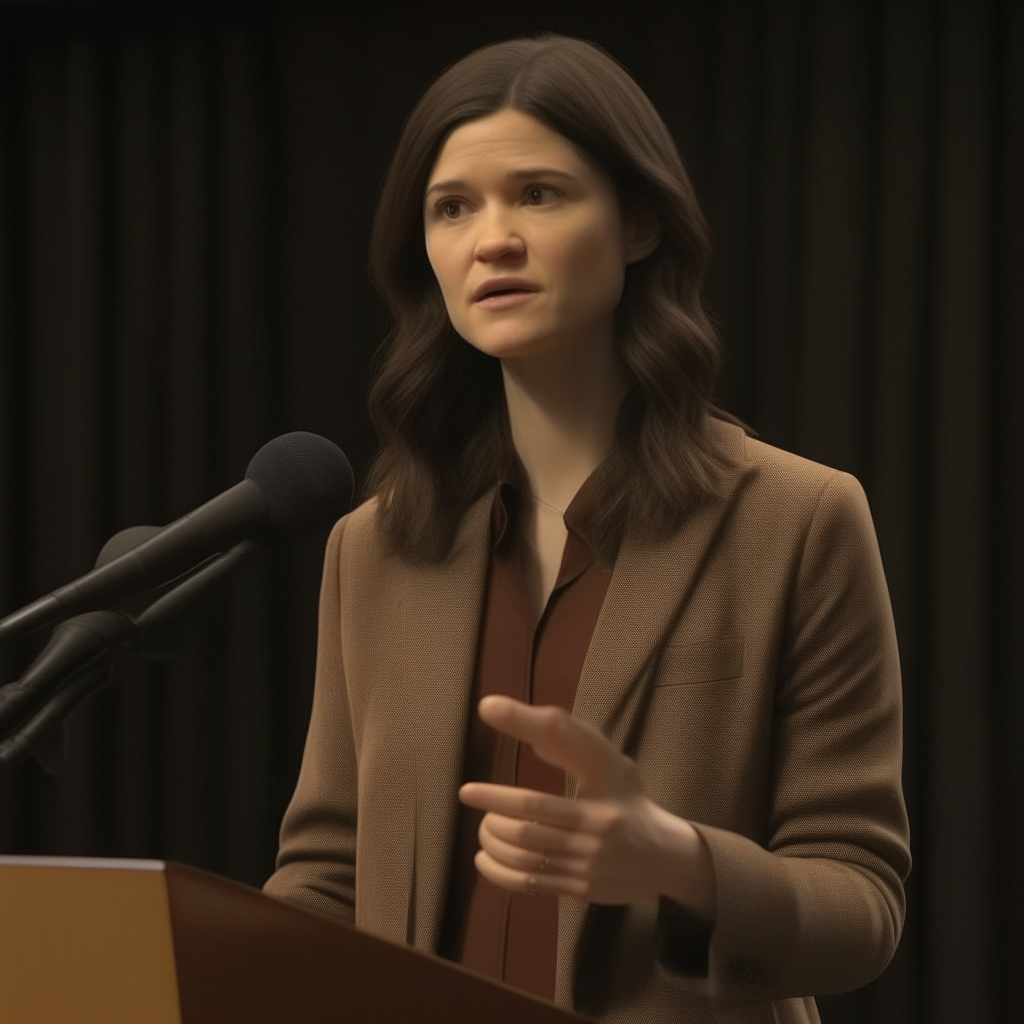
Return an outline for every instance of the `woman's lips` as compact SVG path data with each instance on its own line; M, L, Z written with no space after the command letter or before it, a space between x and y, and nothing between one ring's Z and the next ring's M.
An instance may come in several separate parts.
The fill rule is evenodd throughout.
M537 291L522 289L509 289L490 293L477 300L475 304L489 310L503 310L516 307L527 301L535 295Z

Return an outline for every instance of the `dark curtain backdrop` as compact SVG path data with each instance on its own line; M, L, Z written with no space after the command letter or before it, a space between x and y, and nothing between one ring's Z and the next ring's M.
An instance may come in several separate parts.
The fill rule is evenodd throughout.
M375 448L364 407L372 357L387 323L366 276L367 238L380 179L403 119L421 90L445 65L482 43L552 29L596 40L627 65L663 113L688 163L710 220L717 253L708 292L728 348L721 398L770 442L857 474L872 503L893 598L906 678L905 780L916 852L907 929L894 965L868 990L822 1001L826 1022L977 1022L1017 1020L1024 1009L1022 987L1024 704L1021 412L1024 69L1024 5L1012 2L633 3L605 12L559 4L406 8L378 3L357 16L327 4L178 7L0 4L0 615L89 569L104 539L130 524L168 522L238 480L255 449L284 430L311 429L338 441L361 473ZM175 663L121 662L113 683L71 718L66 768L53 778L30 762L0 777L0 852L177 858L258 885L272 869L279 818L295 781L310 703L321 536L269 553L240 576ZM16 678L34 646L0 651L2 681Z

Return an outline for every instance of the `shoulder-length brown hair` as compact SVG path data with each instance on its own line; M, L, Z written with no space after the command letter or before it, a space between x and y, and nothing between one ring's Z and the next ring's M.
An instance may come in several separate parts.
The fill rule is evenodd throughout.
M548 34L500 43L477 50L448 69L424 94L405 125L382 190L371 241L371 276L390 306L395 325L382 348L368 402L382 446L368 477L367 492L378 495L380 520L386 538L397 555L414 562L441 562L450 551L459 523L471 503L493 486L512 450L499 363L462 340L453 329L424 247L423 202L428 178L446 138L459 125L509 107L532 116L575 144L609 175L625 212L639 208L657 217L662 239L653 255L627 267L624 291L617 313L617 345L633 385L620 410L614 447L598 471L596 512L588 533L600 560L611 563L625 529L651 540L667 537L691 509L713 491L716 469L723 463L706 429L720 357L718 339L701 302L701 283L709 255L707 227L692 186L668 130L646 95L615 60L593 43Z

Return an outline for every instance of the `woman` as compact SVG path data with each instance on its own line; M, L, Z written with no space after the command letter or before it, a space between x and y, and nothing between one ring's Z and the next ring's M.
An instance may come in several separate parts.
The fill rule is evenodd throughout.
M335 527L326 554L314 709L300 779L283 824L278 868L267 891L454 960L602 1020L817 1021L813 995L864 985L887 964L901 933L909 849L900 779L900 680L891 612L866 500L853 478L758 443L711 405L719 348L699 295L708 248L703 217L667 130L641 90L613 60L590 43L550 36L486 47L453 66L426 93L408 120L383 189L374 234L371 269L396 318L370 399L383 447L369 480L372 498Z

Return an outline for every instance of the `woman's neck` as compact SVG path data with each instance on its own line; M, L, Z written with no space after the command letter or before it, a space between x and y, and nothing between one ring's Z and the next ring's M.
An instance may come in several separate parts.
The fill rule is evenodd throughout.
M610 342L604 346L592 347L584 354L565 352L545 353L513 361L503 361L502 370L513 443L522 463L533 495L548 504L564 511L580 487L607 454L613 442L618 411L628 388L627 378Z

